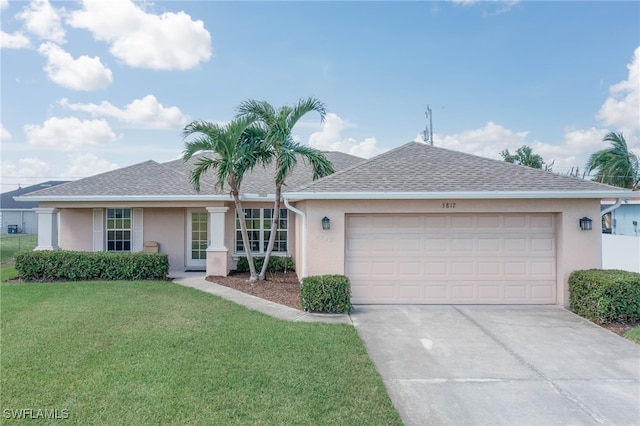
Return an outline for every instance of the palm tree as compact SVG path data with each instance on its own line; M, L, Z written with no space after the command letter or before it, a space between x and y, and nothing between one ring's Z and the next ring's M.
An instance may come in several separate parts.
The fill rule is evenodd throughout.
M259 127L251 126L253 120L249 118L235 120L224 126L204 121L193 121L183 129L183 139L195 134L200 135L190 141L185 142L185 147L182 158L186 161L198 152L209 152L214 154L210 157L204 156L198 159L191 173L190 181L196 191L200 191L200 182L202 175L211 170L215 172L215 189L223 190L227 184L233 199L238 217L242 217L244 211L239 196L241 184L245 173L252 169L259 163L268 160L266 152L261 150L262 131ZM240 224L243 243L250 270L250 281L257 281L257 274L250 248L248 235L245 221L240 219Z
M265 133L263 144L275 165L275 193L274 210L271 216L271 229L263 266L258 279L265 279L269 259L273 249L279 218L282 188L287 178L295 167L299 157L308 162L312 167L314 180L334 172L333 166L321 151L301 144L294 141L292 131L297 122L306 114L314 111L319 113L323 122L326 113L325 105L315 98L300 99L294 107L284 106L277 110L266 101L247 100L241 103L238 108L238 118L247 118L255 121Z
M640 186L640 166L638 156L633 152L629 150L625 139L622 133L609 132L602 140L611 143L611 147L597 152L590 156L587 165L587 173L596 171L595 181L629 189L638 189Z

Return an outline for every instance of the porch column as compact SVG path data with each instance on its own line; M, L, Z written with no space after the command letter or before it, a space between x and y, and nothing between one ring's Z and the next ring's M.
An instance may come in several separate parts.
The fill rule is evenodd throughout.
M227 254L228 250L224 243L225 239L225 215L229 208L227 207L207 207L209 218L208 234L209 244L207 248L206 271L206 276L228 276L228 258Z
M58 241L58 215L59 209L55 208L34 208L34 210L38 216L38 244L35 250L59 250Z

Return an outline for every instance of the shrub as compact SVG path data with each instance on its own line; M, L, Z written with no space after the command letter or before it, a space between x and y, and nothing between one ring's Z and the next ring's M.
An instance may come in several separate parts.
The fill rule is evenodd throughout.
M287 257L281 256L270 256L267 272L273 273L286 271L295 271L295 265L292 257L288 256ZM236 270L239 272L249 272L249 265L246 257L239 257L237 263ZM257 256L253 258L255 266L258 272L259 273L264 263L264 256Z
M574 271L569 278L570 300L570 309L577 314L597 323L604 324L614 322L630 322L640 320L640 273L617 270L594 270Z
M300 287L300 298L301 306L306 310L312 312L343 313L347 313L352 309L351 301L351 294L350 281L346 276L340 275L324 275L320 276L311 276L302 279Z
M163 280L167 277L169 270L168 254L152 253L124 253L102 252L82 252L59 250L53 251L34 251L21 253L16 256L15 267L21 279L28 281L56 281L60 280L69 281L92 280L142 280L146 279Z

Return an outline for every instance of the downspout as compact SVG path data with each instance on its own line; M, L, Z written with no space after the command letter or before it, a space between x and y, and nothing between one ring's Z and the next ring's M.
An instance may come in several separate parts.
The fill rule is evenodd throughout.
M284 197L284 203L288 210L293 212L302 218L301 233L301 278L305 278L307 276L306 267L306 233L307 219L306 214L302 211L291 206L288 199Z
M616 202L612 205L608 207L601 211L601 221L603 216L611 212L616 209L621 205L624 200L623 198L618 198ZM614 225L613 222L613 218L611 222L612 232L613 230Z
M624 200L623 198L618 198L616 202L616 203L611 206L608 207L601 211L601 216L603 216L608 213L616 209L621 205Z
M608 207L600 212L600 220L601 222L605 214L609 213L613 211L619 207L625 199L623 198L618 198L614 204ZM611 219L611 234L615 233L614 231L614 227L613 216Z

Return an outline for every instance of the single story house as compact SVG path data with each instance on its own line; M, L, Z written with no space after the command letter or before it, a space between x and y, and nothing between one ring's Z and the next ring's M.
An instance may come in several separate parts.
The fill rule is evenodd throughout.
M10 191L0 194L0 233L15 233L36 234L38 230L37 224L38 222L37 216L33 208L37 207L38 203L34 201L17 201L13 198L19 196L42 189L66 183L68 181L49 181Z
M436 147L417 142L411 142L366 161L343 153L326 153L338 172L313 182L308 166L300 163L285 188L276 245L277 254L294 255L297 275L344 274L351 278L353 303L433 304L568 304L567 278L573 270L601 267L601 237L600 203L603 198L628 198L629 191L601 184ZM20 198L37 201L40 224L38 249L142 251L145 242L156 241L160 251L168 254L172 268L205 269L207 275L226 275L244 251L230 194L213 190L211 176L205 176L200 194L194 191L188 180L193 163L177 160L161 164L149 161L33 193ZM272 169L259 167L245 177L241 191L253 252L262 252L266 244L273 199Z

